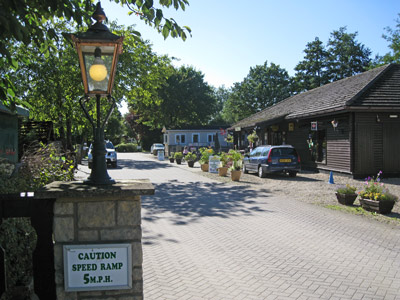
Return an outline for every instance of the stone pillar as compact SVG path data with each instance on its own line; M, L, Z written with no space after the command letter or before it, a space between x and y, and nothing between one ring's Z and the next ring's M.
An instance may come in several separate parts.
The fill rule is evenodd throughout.
M56 278L57 299L69 299L73 300L90 299L126 299L135 300L143 299L143 293L141 227L141 195L154 195L154 188L148 180L129 180L127 181L120 181L113 185L105 186L95 186L85 185L81 182L55 182L45 187L44 191L34 194L40 198L55 198L53 231L54 235L54 263ZM67 292L64 287L64 269L63 246L68 245L103 244L118 244L131 244L132 254L132 288L120 290L89 291Z

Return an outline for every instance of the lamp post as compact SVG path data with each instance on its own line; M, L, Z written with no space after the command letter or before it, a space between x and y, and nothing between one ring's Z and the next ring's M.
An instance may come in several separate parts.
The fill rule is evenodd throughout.
M111 96L118 57L122 50L122 46L123 36L118 36L110 32L106 25L101 23L107 18L99 2L92 17L96 22L85 32L81 33L71 34L72 41L74 42L78 54L85 95L79 101L85 115L89 120L93 127L94 140L92 154L93 152L93 161L91 173L85 183L96 185L108 185L116 182L108 175L105 156L106 152L104 141L104 128L115 106L115 99ZM101 98L106 98L111 103L111 107L103 121L101 119ZM86 106L91 97L96 97L96 116L95 120L91 117Z

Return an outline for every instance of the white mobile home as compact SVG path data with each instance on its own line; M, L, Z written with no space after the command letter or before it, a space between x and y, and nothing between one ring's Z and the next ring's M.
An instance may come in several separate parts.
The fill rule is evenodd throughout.
M202 147L213 147L216 151L225 150L229 148L231 144L227 143L226 140L227 134L225 128L209 128L207 129L163 129L163 141L167 155L171 152L181 151L186 145L189 149L189 151L193 151L197 150Z

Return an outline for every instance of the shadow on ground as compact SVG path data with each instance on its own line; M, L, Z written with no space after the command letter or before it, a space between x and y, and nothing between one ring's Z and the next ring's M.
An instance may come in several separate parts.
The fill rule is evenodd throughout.
M256 192L249 187L241 186L233 186L217 183L199 183L197 182L183 183L173 180L166 183L155 185L155 195L142 198L142 205L146 212L142 219L153 222L160 218L170 218L172 222L178 225L183 225L190 222L194 222L203 217L218 217L227 218L233 216L244 216L254 214L252 213L267 210L260 208L254 199L258 196L268 197L270 194L268 190L264 189ZM163 215L165 212L170 214Z
M120 159L118 162L118 168L122 169L129 168L127 169L147 170L162 169L171 168L171 166L170 165L155 161L142 161L127 159Z

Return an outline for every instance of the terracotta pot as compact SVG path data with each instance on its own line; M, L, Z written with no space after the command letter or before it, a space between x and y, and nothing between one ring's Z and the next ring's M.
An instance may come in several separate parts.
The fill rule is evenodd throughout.
M354 202L358 195L356 194L346 194L336 193L336 195L338 202L344 205L353 205Z
M207 164L201 164L201 170L204 172L208 172L209 168L209 165Z
M227 176L228 167L222 167L218 168L218 175L221 176Z
M187 161L188 167L189 167L193 168L195 161Z
M392 211L394 204L394 202L388 201L379 201L370 199L360 198L359 200L361 205L363 209L373 212L377 212L381 214L388 214Z
M241 176L241 171L239 170L235 170L231 171L231 177L232 181L239 181Z

